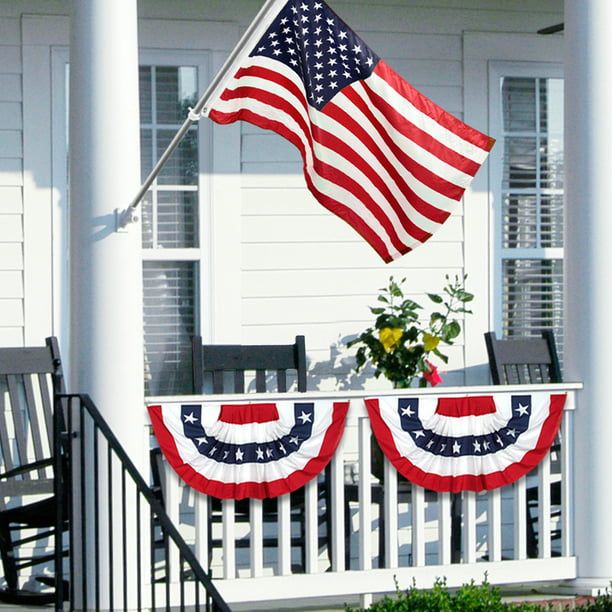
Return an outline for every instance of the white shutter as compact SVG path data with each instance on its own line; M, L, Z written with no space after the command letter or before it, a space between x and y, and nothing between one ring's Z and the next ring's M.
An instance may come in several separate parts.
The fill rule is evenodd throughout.
M503 152L500 269L502 279L501 286L502 334L507 337L540 335L543 330L553 329L561 352L563 343L563 134L562 80L556 77L502 77L502 114Z

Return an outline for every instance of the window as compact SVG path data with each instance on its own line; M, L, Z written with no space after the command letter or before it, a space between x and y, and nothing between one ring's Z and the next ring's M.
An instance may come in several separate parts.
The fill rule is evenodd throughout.
M145 391L146 395L170 395L191 393L191 337L198 327L199 285L201 252L200 247L199 180L200 172L198 125L194 125L189 131L162 170L143 202L142 218L144 311ZM188 108L196 104L198 93L197 68L192 66L171 66L148 65L140 67L141 163L143 182L187 116Z
M497 255L496 276L498 280L497 328L504 337L539 335L545 329L553 329L561 351L563 343L563 79L541 73L531 75L525 70L511 70L499 79L501 109L499 131L501 138L497 145L502 149L499 196L496 207Z

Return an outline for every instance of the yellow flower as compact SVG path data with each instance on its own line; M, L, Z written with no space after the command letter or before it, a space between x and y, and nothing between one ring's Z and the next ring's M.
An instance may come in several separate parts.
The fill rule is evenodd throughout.
M440 338L432 335L428 333L423 333L424 350L427 352L434 350L440 342Z
M403 335L403 330L400 328L395 328L385 327L380 330L379 335L379 339L384 348L386 352L391 352L399 343Z

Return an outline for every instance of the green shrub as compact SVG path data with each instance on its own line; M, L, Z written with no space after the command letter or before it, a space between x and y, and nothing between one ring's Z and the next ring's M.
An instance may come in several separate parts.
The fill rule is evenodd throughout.
M414 580L412 586L407 591L400 591L396 580L396 594L392 596L386 596L381 600L373 604L369 609L373 612L496 612L500 611L517 612L543 612L550 611L560 612L577 609L581 612L612 612L612 589L593 600L577 607L573 604L549 606L536 603L506 603L502 601L500 590L496 587L490 586L485 575L482 585L476 585L473 581L464 585L453 594L448 590L445 579L436 579L433 588L429 590L417 589ZM347 612L356 612L354 608L346 607Z

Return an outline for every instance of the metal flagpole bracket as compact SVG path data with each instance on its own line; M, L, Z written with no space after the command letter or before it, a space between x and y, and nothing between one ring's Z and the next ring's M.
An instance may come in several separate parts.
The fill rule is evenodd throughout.
M205 114L206 110L206 106L199 111L194 110L194 108L190 107L189 106L188 113L188 119L192 122L196 122L200 120Z
M134 207L131 206L124 210L116 209L114 210L115 218L115 232L128 232L127 226L133 223L137 223L140 219L138 212Z

